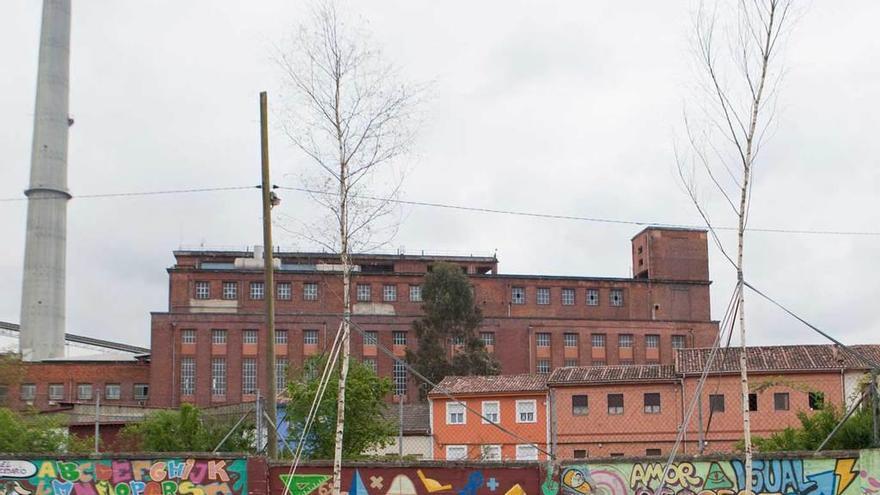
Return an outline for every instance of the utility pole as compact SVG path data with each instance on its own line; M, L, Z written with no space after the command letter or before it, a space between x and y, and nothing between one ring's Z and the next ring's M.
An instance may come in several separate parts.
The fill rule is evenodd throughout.
M403 444L404 424L404 413L403 396L399 394L398 398L399 414L399 425L398 446L398 450L399 460L403 460L404 450Z
M273 192L270 181L269 166L267 105L267 92L260 92L260 110L262 189L264 259L264 270L265 274L264 289L267 335L266 355L264 360L266 369L266 382L265 386L267 406L266 411L271 424L276 424L275 334L275 316L274 305L275 295L274 272L274 251L272 242L271 219L271 209L278 201ZM267 454L269 458L277 458L277 432L270 426L267 430Z
M100 422L100 397L101 395L100 390L96 390L95 417L94 450L95 454L99 454Z

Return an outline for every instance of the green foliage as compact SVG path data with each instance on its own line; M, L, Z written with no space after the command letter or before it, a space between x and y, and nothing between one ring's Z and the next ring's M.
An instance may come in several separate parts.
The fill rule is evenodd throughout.
M208 452L213 450L233 427L238 418L222 420L206 416L195 406L183 403L177 411L157 411L139 423L127 425L121 432L121 442L133 450L156 452ZM218 451L226 452L242 452L251 450L255 442L254 423L245 421L229 437Z
M833 405L828 405L825 409L811 414L802 411L798 413L798 419L802 425L798 428L789 427L768 437L757 437L753 439L755 449L762 452L783 451L795 451L799 450L808 451L816 450L832 431L842 418L843 414ZM869 408L862 408L854 413L829 441L823 449L828 450L859 449L871 447L872 439L872 418Z
M12 391L16 390L25 373L25 368L18 354L10 353L0 353L0 407L7 405L8 398Z
M494 375L500 371L500 364L486 349L477 332L482 320L482 313L475 303L470 282L459 266L446 263L438 263L426 277L422 292L424 317L414 322L413 326L418 342L417 352L407 351L407 359L417 371L433 382L437 382L447 375ZM462 342L461 350L450 357L448 343L455 340Z
M385 399L392 389L391 379L378 377L373 370L357 360L351 360L346 385L345 426L343 440L343 458L354 459L364 457L369 450L387 446L396 434L394 425L385 416L387 405ZM304 448L304 456L314 459L332 459L334 454L339 374L338 366L331 375ZM326 357L314 356L305 363L304 369L318 370L316 373L301 373L297 380L292 380L288 385L290 400L287 407L290 445L295 446L301 437L304 424L318 389L321 373L326 363Z
M0 452L15 453L48 453L67 452L70 440L66 429L57 418L46 415L21 415L7 408L0 408Z

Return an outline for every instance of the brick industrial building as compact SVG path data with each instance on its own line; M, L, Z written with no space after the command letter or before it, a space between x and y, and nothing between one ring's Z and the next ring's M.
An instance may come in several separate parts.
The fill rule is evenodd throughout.
M421 316L421 284L435 262L458 263L473 283L475 298L485 317L480 333L488 348L499 356L503 373L548 373L561 366L672 363L674 348L711 346L719 328L710 316L707 240L705 231L649 228L637 234L631 241L633 277L619 278L499 274L496 257L461 257L416 255L355 255L357 270L352 288L355 322L365 333L352 332L352 355L374 366L379 374L395 380L395 397L408 401L416 395L415 383L408 379L405 367L377 350L377 343L402 356L416 341L410 330L412 321ZM285 379L285 369L298 367L304 359L331 345L342 311L342 287L337 258L327 253L273 252L277 286L268 292L263 285L262 253L208 250L175 251L175 263L169 270L169 310L152 314L151 406L175 406L184 401L204 406L253 400L265 377L261 361L265 354L264 297L276 297L276 365L280 387Z

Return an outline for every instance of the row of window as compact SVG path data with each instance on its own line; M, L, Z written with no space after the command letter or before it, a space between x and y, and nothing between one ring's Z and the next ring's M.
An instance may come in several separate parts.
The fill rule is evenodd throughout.
M633 334L618 334L618 348L632 348L634 343L635 338ZM536 335L536 347L550 347L551 341L551 334L546 332L538 332ZM660 335L654 334L649 334L644 336L646 348L652 348L656 349L660 347ZM564 333L564 346L574 348L578 347L579 333ZM602 348L606 347L606 334L591 334L591 346L595 348ZM672 335L671 340L672 348L677 349L685 347L685 335Z
M643 393L643 412L647 414L661 414L661 393ZM589 414L589 395L572 395L571 400L571 415L576 416L584 416ZM624 394L606 394L607 415L620 415L624 413ZM790 398L788 392L780 392L773 395L774 410L781 411L787 411L790 407ZM709 394L709 400L710 412L725 412L725 394ZM820 392L809 392L809 407L813 410L822 409L824 405L824 395ZM749 411L758 411L758 394L749 394Z
M372 302L372 286L369 284L356 284L356 300L359 302ZM397 289L397 285L386 284L382 286L382 301L387 302L394 302L398 300ZM409 285L409 302L422 302L422 287L419 285Z
M95 388L94 384L88 383L78 383L76 386L75 400L89 401L95 399ZM66 400L66 388L64 383L50 383L48 386L48 399L54 401ZM104 385L104 392L100 399L111 400L121 400L121 395L122 385L118 383L108 383ZM20 385L20 399L23 401L33 401L36 397L36 391L37 385L33 383L24 383ZM149 392L149 385L144 383L138 383L133 385L133 396L134 400L147 400Z
M516 447L516 460L525 461L538 460L538 449L536 445L532 444L518 444ZM480 459L486 461L502 461L502 453L501 445L480 445ZM446 460L468 460L468 445L446 445Z
M624 305L624 289L610 289L608 293L608 301L611 307L619 307ZM574 288L561 288L561 304L565 306L572 306L576 304L576 298L577 290ZM535 295L537 305L547 305L551 304L551 289L547 287L537 287ZM526 304L526 291L525 287L515 286L511 288L511 300L512 304ZM600 293L599 289L592 288L585 291L585 303L589 306L596 306L600 305Z
M778 392L773 394L773 409L777 411L786 411L790 410L790 394L787 392ZM808 407L812 410L819 410L824 408L825 404L824 392L808 392ZM725 398L723 394L709 394L709 406L711 412L725 412ZM758 394L752 393L748 395L749 411L754 412L759 410Z
M239 297L239 283L234 281L222 282L221 298L227 300L237 300ZM194 298L203 300L212 298L211 289L211 283L207 281L196 281L194 285ZM292 283L288 282L278 282L276 285L276 298L279 300L292 300L293 296L293 290ZM306 282L302 284L302 299L308 301L314 301L318 300L318 283L312 282ZM264 282L254 281L249 283L249 298L253 300L262 300L265 296L265 286Z
M515 404L515 419L516 423L533 423L537 422L537 400L517 400ZM446 402L446 424L451 425L464 425L467 421L467 417L466 413L467 409L467 402ZM481 422L484 424L495 424L500 423L501 411L501 406L499 401L481 401Z
M225 329L211 329L211 340L212 344L226 344L228 341L228 331ZM242 332L242 342L245 344L257 344L259 331L255 329L244 329ZM303 343L315 345L319 344L319 331L312 329L305 329L303 332ZM183 329L181 332L181 342L185 344L195 344L197 340L196 329ZM407 331L392 331L392 341L393 345L407 345ZM364 331L364 345L377 345L378 341L378 331ZM275 344L288 344L288 331L283 329L275 329ZM494 334L491 334L491 340L494 344Z

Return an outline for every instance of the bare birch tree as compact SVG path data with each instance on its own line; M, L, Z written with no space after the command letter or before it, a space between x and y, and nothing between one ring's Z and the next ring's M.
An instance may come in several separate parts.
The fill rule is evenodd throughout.
M396 69L382 60L380 53L371 47L368 33L361 29L362 21L349 19L340 12L334 3L322 3L315 6L311 19L300 27L289 47L281 48L278 60L284 76L288 114L283 128L291 141L313 166L301 176L312 199L326 214L314 222L302 222L296 232L309 240L339 255L343 282L341 339L343 348L339 380L333 478L333 494L341 493L341 464L345 409L345 387L349 366L350 346L352 253L368 251L384 244L396 230L392 200L398 195L403 176L399 158L409 153L417 124L417 110L422 92L420 87L399 83Z
M748 221L754 170L769 131L775 126L775 106L782 73L780 51L792 24L794 0L738 0L707 5L701 2L694 19L693 44L699 78L697 93L685 111L684 124L687 140L686 150L676 149L676 159L680 176L690 197L725 256L735 268L737 276L738 315L741 351L740 357L745 473L752 472L752 449L749 404L748 366L744 288L744 262L745 234ZM724 248L713 227L708 206L701 197L700 184L708 184L709 191L722 199L722 208L736 217L737 247L735 256L731 257ZM747 474L745 492L752 491L752 477Z

